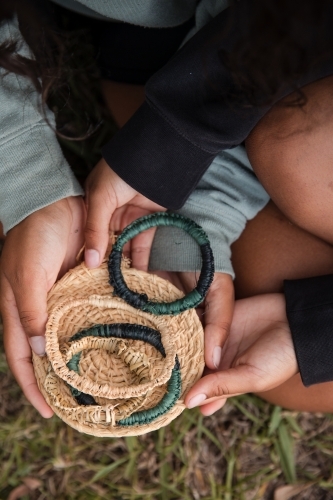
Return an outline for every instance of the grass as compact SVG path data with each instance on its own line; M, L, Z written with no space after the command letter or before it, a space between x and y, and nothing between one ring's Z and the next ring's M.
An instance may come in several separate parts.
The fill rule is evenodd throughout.
M293 499L333 499L333 417L319 414L314 415L283 411L278 407L274 407L253 396L244 396L230 401L225 408L211 417L203 418L198 411L186 411L167 427L140 437L129 437L121 439L97 438L81 434L66 425L56 417L46 420L42 419L26 400L8 370L2 348L0 354L0 464L0 499L45 500L55 499L64 500L163 500L180 499L227 500L272 499L279 486L289 484L304 484L309 486Z

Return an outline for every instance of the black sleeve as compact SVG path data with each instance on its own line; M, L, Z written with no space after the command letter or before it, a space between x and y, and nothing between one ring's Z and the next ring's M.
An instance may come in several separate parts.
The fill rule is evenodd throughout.
M229 72L223 65L219 57L219 49L230 51L240 34L246 31L251 11L252 0L244 0L234 3L234 9L227 8L194 36L168 63L149 80L146 86L146 101L129 121L103 149L103 156L116 173L135 189L150 199L170 209L180 209L216 155L222 150L234 147L242 143L260 119L270 108L249 106L240 103L235 86ZM304 84L333 73L333 60L321 65L320 71L314 71L299 83Z
M333 381L333 275L326 275L317 277L283 282L286 301L287 316L291 330L294 346L302 380L305 386L324 382Z

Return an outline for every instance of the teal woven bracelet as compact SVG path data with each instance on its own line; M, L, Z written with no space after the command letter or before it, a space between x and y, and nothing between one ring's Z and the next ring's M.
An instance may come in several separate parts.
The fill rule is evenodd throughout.
M160 212L154 214L142 217L138 219L126 227L118 238L112 249L109 259L108 266L111 287L113 286L115 295L121 298L127 303L132 306L143 311L151 313L155 315L175 315L187 310L195 307L201 303L205 297L214 276L214 262L213 255L207 235L201 227L193 221L179 214ZM128 288L122 275L121 266L122 250L125 244L141 232L156 226L174 226L184 230L197 242L200 248L202 260L202 267L199 279L197 285L191 292L181 299L168 303L160 303L149 300L146 294L141 294L133 291Z

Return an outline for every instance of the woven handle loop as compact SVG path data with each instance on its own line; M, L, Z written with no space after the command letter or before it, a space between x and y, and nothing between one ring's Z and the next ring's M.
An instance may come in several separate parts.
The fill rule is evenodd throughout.
M118 238L112 249L109 259L108 266L110 282L114 289L114 294L121 298L127 303L132 306L143 311L151 313L155 315L176 315L186 310L194 308L202 302L212 282L214 275L214 262L213 255L207 235L201 227L193 221L179 214L163 212L157 212L157 213L142 217L136 220L126 227ZM122 250L125 244L141 232L156 226L174 226L184 230L197 242L201 250L202 264L201 273L196 287L188 294L182 298L169 303L162 303L149 300L146 294L137 293L129 289L124 280L121 270L121 264Z

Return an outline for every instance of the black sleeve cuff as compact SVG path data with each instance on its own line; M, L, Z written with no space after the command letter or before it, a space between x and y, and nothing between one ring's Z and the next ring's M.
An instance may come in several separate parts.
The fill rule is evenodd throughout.
M113 170L126 182L137 191L153 201L166 208L175 210L181 208L214 158L215 154L202 150L190 142L177 131L146 102L145 102L127 123L102 150L104 158Z
M286 301L286 310L302 380L305 386L324 382L333 381L333 275L326 275L317 277L283 282Z

